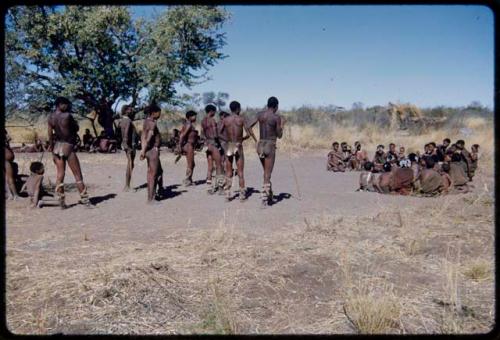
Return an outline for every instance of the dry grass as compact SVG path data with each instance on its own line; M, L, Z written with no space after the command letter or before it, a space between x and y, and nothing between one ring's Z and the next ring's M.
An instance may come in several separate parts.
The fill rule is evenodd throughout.
M332 124L326 124L319 128L312 125L290 125L286 127L283 138L278 145L287 150L296 151L303 149L330 149L331 145L334 141L341 142L345 141L351 145L357 140L360 141L364 149L368 151L370 158L379 143L387 146L389 143L394 142L398 147L401 145L405 146L407 153L419 151L423 151L423 145L431 141L439 143L446 137L450 137L454 141L463 138L466 142L466 146L469 150L472 144L479 144L481 147L480 151L486 159L493 157L494 143L494 131L491 127L491 121L478 117L471 117L466 119L464 127L472 129L471 134L465 134L469 131L456 128L443 128L436 130L431 130L419 135L411 135L402 131L395 131L387 129L381 129L375 126L369 126L361 129L357 126L340 126Z
M492 266L491 262L484 259L476 259L469 264L465 269L463 273L464 276L472 280L479 281L490 279L492 278L492 272L491 268Z
M377 292L367 287L361 283L353 290L348 293L344 309L346 316L355 328L358 333L365 334L386 334L392 331L399 329L399 321L401 310L398 297L394 295L391 288L384 286L381 292Z
M379 143L393 142L407 146L407 151L419 149L430 140L440 141L443 137L464 138L468 146L474 143L481 144L482 156L474 193L428 199L432 204L426 207L381 206L377 215L365 217L319 214L304 215L304 224L287 226L287 232L271 230L264 235L248 234L239 229L237 216L226 216L216 229L207 230L196 226L178 232L166 233L146 244L131 242L109 243L83 231L78 237L81 243L68 247L61 246L69 236L54 231L37 240L7 241L6 293L7 325L12 332L19 334L50 334L59 332L77 334L178 334L375 333L426 334L447 333L486 333L494 326L494 284L492 276L494 246L493 145L493 130L482 117L466 120L474 131L469 137L452 130L433 131L421 136L410 136L369 128L360 130L327 126L321 129L310 126L289 125L279 147L291 152L309 148L328 149L333 140L352 142L358 138L369 152ZM23 231L24 211L11 209L6 217L10 232ZM91 161L98 164L104 158L96 154ZM20 169L28 165L19 160Z
M9 330L22 334L72 333L157 334L352 333L470 333L487 332L493 325L493 281L481 279L486 263L477 260L478 254L493 255L493 206L485 204L480 192L446 198L447 203L427 208L394 210L389 206L373 217L318 215L307 216L303 224L289 227L285 238L281 232L270 232L264 236L250 235L237 228L237 219L225 218L215 230L188 229L162 237L152 244L122 243L110 245L98 241L91 235L82 233L80 247L49 250L51 261L46 261L48 254L42 239L36 241L39 248L29 248L31 243L7 245L7 317ZM8 222L12 229L24 220L11 213ZM463 204L465 197L472 202L457 211L456 204ZM419 233L421 247L412 242ZM425 220L419 218L422 214L433 218ZM449 223L455 217L459 222Z

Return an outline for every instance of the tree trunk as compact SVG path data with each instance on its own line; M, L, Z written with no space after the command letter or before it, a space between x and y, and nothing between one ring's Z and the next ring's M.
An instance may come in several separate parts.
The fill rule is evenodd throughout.
M114 117L114 113L112 109L112 103L101 106L97 109L98 119L98 123L103 127L105 131L107 136L110 138L114 138L114 130L113 125Z

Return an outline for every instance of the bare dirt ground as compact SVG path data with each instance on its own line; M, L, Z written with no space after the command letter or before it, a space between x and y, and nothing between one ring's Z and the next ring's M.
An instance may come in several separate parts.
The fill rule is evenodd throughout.
M206 194L206 161L202 153L197 154L194 179L198 185L186 188L181 185L185 169L185 159L174 165L174 156L164 151L161 155L167 197L155 206L146 206L146 164L137 159L132 181L138 192L122 192L126 160L124 154L78 154L94 207L89 209L77 204L78 197L71 172L66 176L68 209L49 208L29 209L27 199L7 203L6 229L7 243L7 320L10 331L21 334L74 333L163 334L182 333L481 333L490 331L494 318L493 256L494 252L494 206L492 170L478 172L472 193L434 198L407 197L356 192L359 172L335 174L326 171L325 152L290 157L284 152L279 153L272 180L277 203L265 209L260 209L261 166L253 152L247 152L245 174L250 196L247 202L225 202L223 196ZM27 173L30 161L39 158L39 154L15 154L21 173ZM45 154L47 177L54 183L54 167ZM298 188L294 179L292 165L298 179ZM233 188L239 187L235 178Z

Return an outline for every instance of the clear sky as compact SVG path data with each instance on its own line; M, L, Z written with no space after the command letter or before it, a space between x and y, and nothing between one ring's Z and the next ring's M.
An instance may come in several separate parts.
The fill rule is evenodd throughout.
M220 91L229 93L231 100L237 100L244 106L263 106L270 95L277 96L283 109L305 105L338 105L348 108L357 100L367 105L384 105L388 102L409 102L425 107L441 105L461 106L477 100L488 107L493 108L494 72L494 30L493 13L486 6L327 6L225 6L233 18L223 27L227 34L227 44L222 51L229 56L210 70L211 80L190 90L179 88L181 93ZM166 8L161 6L132 6L132 15L148 17Z

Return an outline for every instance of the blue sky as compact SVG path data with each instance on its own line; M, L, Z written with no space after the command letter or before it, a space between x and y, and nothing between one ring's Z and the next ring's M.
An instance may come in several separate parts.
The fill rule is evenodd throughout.
M263 106L270 95L277 96L283 109L305 105L337 105L347 107L359 101L367 105L384 105L388 102L409 102L425 107L441 105L461 106L477 100L488 107L493 108L494 62L494 28L493 15L489 8L481 6L328 6L225 6L233 16L223 29L227 34L227 44L222 51L229 56L210 70L209 76L213 79L190 89L178 88L181 93L220 91L229 93L231 100L238 100L244 106ZM132 6L133 17L143 16L148 18L166 8L161 6Z

